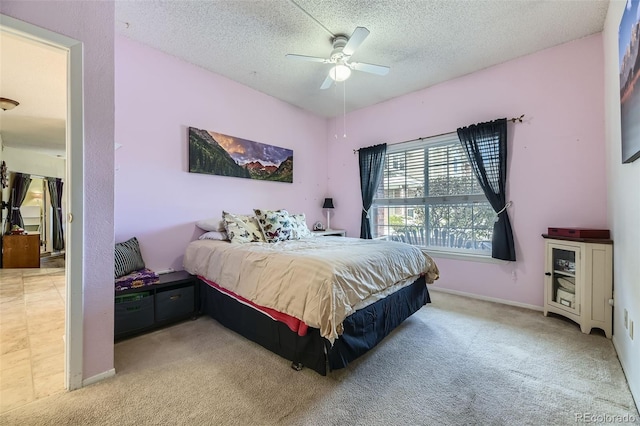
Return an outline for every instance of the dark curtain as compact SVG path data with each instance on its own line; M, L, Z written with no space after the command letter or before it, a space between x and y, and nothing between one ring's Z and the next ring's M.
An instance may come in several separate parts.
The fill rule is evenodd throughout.
M457 129L457 133L460 140L484 193L492 207L497 214L497 219L494 225L492 245L492 258L512 261L516 260L512 229L507 211L507 205L505 192L507 169L507 119L503 118L490 122L473 125Z
M360 238L367 239L372 238L369 210L372 204L374 196L383 175L387 144L380 144L370 147L359 149L359 160L362 202L363 207L361 217L361 227Z
M20 209L28 191L28 189L32 180L29 174L18 173L14 173L10 195L8 219L8 229L5 231L9 233L14 225L24 228L24 224Z
M63 186L63 181L59 178L47 178L47 182L51 201L53 214L52 215L52 231L53 245L52 247L54 251L60 251L65 248L64 239L64 235L62 217L62 210L61 206Z

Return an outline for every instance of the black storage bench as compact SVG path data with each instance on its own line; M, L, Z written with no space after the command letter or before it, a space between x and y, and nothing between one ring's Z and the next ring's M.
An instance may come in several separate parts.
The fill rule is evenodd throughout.
M115 292L115 313L114 336L115 340L139 334L189 318L193 319L197 318L198 292L195 277L184 271L177 271L161 275L158 283L147 286L123 290Z

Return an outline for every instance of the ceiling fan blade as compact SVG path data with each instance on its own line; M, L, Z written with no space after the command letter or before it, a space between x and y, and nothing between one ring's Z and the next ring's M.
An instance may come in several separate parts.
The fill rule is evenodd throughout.
M360 45L366 38L370 32L367 28L363 27L357 27L354 31L346 44L343 49L343 53L348 56L351 56Z
M353 69L360 71L378 75L383 76L388 74L390 70L389 66L384 66L372 64L352 62L348 65Z
M329 60L325 58L315 57L302 55L292 54L286 54L285 56L290 59L306 61L314 62L327 63L329 62Z
M321 90L328 89L332 85L334 81L329 74L328 74L326 78L322 84L320 88Z

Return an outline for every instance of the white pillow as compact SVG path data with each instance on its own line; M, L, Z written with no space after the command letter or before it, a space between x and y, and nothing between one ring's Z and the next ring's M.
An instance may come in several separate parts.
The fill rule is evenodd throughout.
M205 231L225 231L224 222L219 218L211 218L207 219L196 221L196 226Z
M223 232L215 231L210 231L205 233L198 237L199 240L209 239L211 240L215 240L228 241L229 239L226 232L222 231Z
M299 214L289 214L292 224L292 231L290 239L299 239L304 238L313 237L314 235L307 226L306 221L306 217L304 213Z

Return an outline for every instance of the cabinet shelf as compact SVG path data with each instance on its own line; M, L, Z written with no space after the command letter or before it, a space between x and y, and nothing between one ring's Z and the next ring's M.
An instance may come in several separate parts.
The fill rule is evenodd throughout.
M575 277L576 276L575 273L573 273L561 270L554 270L553 273L555 274L567 276L571 277Z

